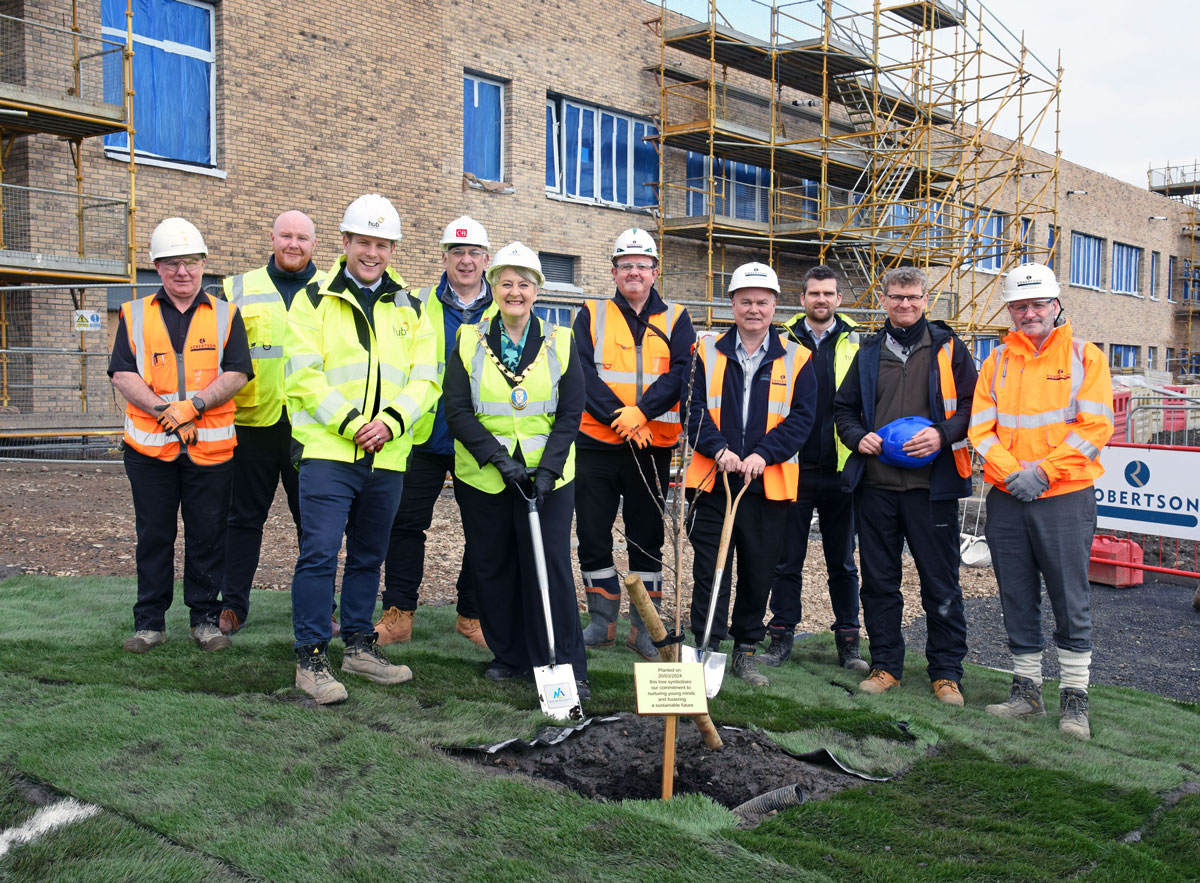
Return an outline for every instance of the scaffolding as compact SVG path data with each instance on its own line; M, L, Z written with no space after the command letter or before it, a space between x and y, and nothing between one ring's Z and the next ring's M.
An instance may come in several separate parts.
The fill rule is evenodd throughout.
M660 36L659 181L659 232L665 248L689 239L703 249L707 262L689 293L712 303L714 289L749 252L771 261L824 262L837 268L843 279L844 309L871 311L883 273L899 264L920 267L930 275L932 311L967 335L993 336L1003 330L1000 275L1022 261L1050 261L1056 242L1060 67L1049 68L981 5L960 0L924 0L884 6L877 0L864 9L815 0L782 3L757 0L662 0L661 17L651 23ZM1033 148L1034 139L1053 143L1048 151Z
M1200 235L1200 162L1194 162L1190 165L1170 166L1148 170L1149 189L1179 202L1183 210L1184 223L1180 233L1184 240L1181 257L1182 267L1177 269L1168 280L1168 298L1174 301L1179 355L1166 368L1182 381L1200 375L1200 316L1196 315L1200 307L1200 245L1197 240Z

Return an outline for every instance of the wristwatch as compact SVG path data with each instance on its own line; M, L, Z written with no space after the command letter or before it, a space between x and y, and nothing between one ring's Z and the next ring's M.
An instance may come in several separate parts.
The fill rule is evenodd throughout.
M196 395L191 398L191 401L198 413L202 413L205 410L207 406L205 402L199 395Z

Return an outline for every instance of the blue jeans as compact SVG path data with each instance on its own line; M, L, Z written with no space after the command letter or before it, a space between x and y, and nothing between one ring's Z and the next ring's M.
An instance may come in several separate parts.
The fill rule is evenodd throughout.
M342 586L341 624L343 641L349 642L356 635L374 631L372 620L378 591L380 570L388 548L389 532L401 497L404 474L398 471L374 469L362 462L355 464L308 458L300 463L300 502L301 524L300 552L293 577L292 590L293 621L296 647L327 643L331 638L331 619L339 550L345 535L347 550Z

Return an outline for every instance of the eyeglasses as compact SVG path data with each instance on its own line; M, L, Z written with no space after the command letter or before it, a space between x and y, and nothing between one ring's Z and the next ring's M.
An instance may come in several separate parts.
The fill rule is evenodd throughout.
M185 268L190 272L194 270L204 262L204 258L200 257L191 257L179 259L166 259L159 261L162 266L168 273L175 274L181 267Z
M447 251L452 257L459 257L468 256L474 259L479 259L486 255L486 251L480 248L469 248L460 246L451 248Z
M636 270L643 272L647 272L655 269L655 265L650 263L641 263L623 262L617 264L616 267L619 271L626 273Z
M916 304L924 300L926 296L925 294L915 295L894 295L889 293L884 296L894 303L899 304L903 303L912 304Z
M1011 303L1007 305L1010 312L1017 315L1021 315L1031 310L1036 313L1043 313L1049 310L1053 303L1053 299L1042 299L1019 303Z

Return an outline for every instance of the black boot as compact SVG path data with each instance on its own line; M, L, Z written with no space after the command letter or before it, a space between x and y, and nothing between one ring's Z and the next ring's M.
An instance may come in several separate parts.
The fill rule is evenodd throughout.
M837 649L839 666L848 670L864 672L869 671L869 664L860 656L859 647L859 634L857 630L835 631L835 641Z
M795 637L794 628L775 626L768 626L768 633L770 643L768 648L756 658L757 664L771 667L777 667L788 660L792 652Z

